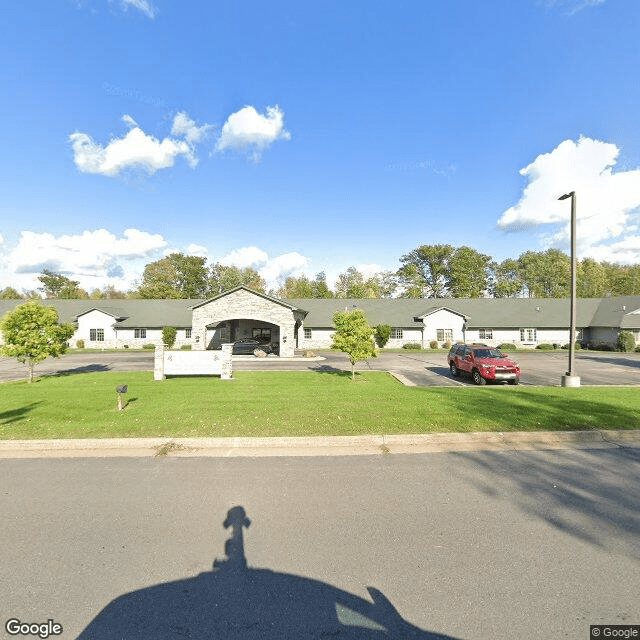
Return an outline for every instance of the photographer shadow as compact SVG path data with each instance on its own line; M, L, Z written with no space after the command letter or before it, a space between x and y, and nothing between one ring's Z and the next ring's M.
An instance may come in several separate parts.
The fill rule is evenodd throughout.
M449 636L424 631L405 621L385 596L375 588L368 586L371 602L317 580L269 570L248 568L244 552L243 530L251 524L243 508L237 505L229 511L223 527L231 529L231 536L225 545L226 558L214 561L213 570L194 577L153 586L120 596L105 607L79 636L79 640L132 639L199 638L233 640L261 638L296 639L338 637L344 640L370 640L388 638L413 638L423 640L455 640Z

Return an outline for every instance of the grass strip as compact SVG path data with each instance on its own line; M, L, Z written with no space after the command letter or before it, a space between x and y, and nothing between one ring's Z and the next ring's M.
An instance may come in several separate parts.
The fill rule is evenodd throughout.
M171 378L164 381L153 381L151 372L98 372L40 377L31 385L21 381L5 383L0 386L0 439L27 439L173 436L182 437L345 435L493 431L538 431L640 428L637 388L624 387L549 388L518 386L427 388L405 387L384 372L358 373L353 383L348 373L284 372L236 372L234 381L223 381L216 377ZM127 406L118 412L116 386L128 384Z

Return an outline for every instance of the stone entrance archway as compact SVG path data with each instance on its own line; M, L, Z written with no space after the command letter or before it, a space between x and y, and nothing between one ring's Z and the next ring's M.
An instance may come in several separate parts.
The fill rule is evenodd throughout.
M194 349L201 350L216 348L220 345L244 338L254 337L254 333L264 338L268 336L271 343L278 346L273 348L280 356L293 357L295 348L296 325L301 323L307 312L276 298L264 295L244 287L239 287L192 307L192 326L195 340Z
M236 318L206 325L205 346L207 350L220 348L222 344L230 343L244 339L254 339L261 343L269 344L273 353L278 354L280 350L280 341L281 333L280 326L263 320L248 318Z

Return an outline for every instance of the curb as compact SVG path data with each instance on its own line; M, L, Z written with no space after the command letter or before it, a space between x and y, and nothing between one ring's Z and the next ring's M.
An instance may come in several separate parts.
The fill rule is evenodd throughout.
M640 447L640 430L598 430L570 432L521 432L443 433L407 435L383 435L254 438L173 438L169 437L102 439L11 440L0 441L0 458L109 457L241 457L378 455L459 451L504 450L591 449Z

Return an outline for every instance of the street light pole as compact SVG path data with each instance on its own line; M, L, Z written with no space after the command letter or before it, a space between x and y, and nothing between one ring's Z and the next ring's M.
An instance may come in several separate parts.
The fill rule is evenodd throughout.
M574 191L563 195L558 198L560 201L571 197L571 291L570 314L569 365L568 371L562 378L561 386L570 387L580 387L580 377L574 374L575 366L575 347L576 325L576 294L577 290L576 281L576 195Z

